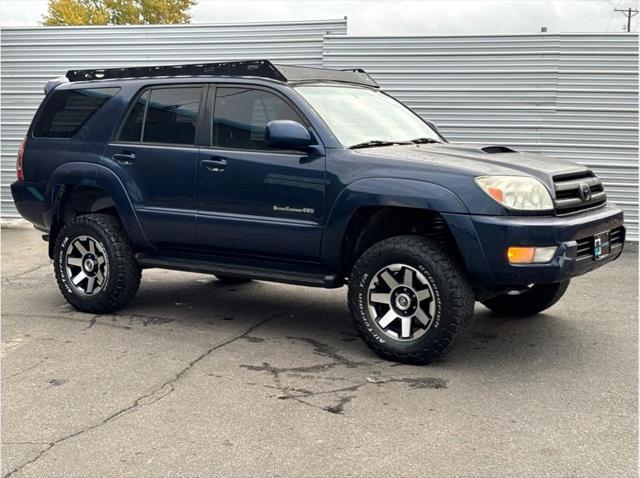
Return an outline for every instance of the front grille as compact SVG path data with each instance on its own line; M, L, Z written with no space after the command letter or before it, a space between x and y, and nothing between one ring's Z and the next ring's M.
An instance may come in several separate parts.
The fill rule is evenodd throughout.
M586 237L588 238L581 239L577 241L577 259L580 259L586 257L592 256L593 252L593 237Z
M576 258L580 260L588 257L592 259L594 250L594 236L590 236L588 237L577 240L577 247ZM611 251L613 252L614 248L621 245L624 241L624 229L622 226L611 230L609 240Z
M623 243L624 241L624 229L623 227L619 227L617 228L612 230L610 234L610 243L612 247Z
M556 210L559 215L569 214L604 205L606 201L606 195L600 181L592 171L585 171L583 172L566 174L554 176L555 200L555 204ZM585 190L588 188L588 193L581 192L581 188Z

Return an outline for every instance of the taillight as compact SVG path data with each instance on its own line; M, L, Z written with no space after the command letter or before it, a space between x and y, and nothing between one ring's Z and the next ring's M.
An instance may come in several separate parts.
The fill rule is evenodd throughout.
M26 140L26 139L27 138L23 139L20 145L18 150L16 166L17 174L17 179L20 181L24 181L23 162L24 149Z

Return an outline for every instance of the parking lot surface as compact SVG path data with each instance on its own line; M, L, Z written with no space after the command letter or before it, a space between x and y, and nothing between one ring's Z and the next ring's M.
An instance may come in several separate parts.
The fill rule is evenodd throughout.
M637 260L633 251L611 265L573 281L565 298L547 312L531 319L497 318L478 304L471 337L444 360L424 367L393 364L376 358L354 334L346 306L346 289L324 290L258 282L235 286L223 286L210 276L157 270L145 270L140 291L129 307L115 314L95 316L75 312L63 299L56 286L46 248L37 231L22 225L2 229L2 476L445 476L637 476Z

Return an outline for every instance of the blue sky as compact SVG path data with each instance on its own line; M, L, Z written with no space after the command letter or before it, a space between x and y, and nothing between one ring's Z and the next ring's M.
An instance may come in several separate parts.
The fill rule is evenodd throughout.
M622 14L613 12L614 8L639 7L636 0L424 0L370 0L366 1L356 0L201 0L192 11L194 23L215 23L272 20L335 19L347 16L349 33L353 35L425 35L495 33L528 33L540 31L540 27L546 26L549 32L621 32L626 20ZM0 0L0 24L7 26L37 25L46 10L47 0ZM634 19L631 31L638 31L638 15Z

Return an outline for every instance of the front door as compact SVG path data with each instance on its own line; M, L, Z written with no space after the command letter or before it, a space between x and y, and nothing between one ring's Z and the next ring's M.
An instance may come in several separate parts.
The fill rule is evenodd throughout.
M141 92L131 109L116 141L108 146L105 154L107 165L119 175L128 193L144 232L150 242L159 247L195 246L195 225L197 206L196 178L198 155L196 144L199 115L207 87L202 85L156 86Z
M207 248L279 257L316 258L319 254L323 213L325 170L325 157L312 157L300 152L275 150L266 145L265 128L268 121L284 119L296 121L308 126L299 112L279 93L265 88L249 86L219 86L211 89L209 96L213 110L207 119L210 126L210 146L201 148L198 158L198 203L197 238L200 245Z

